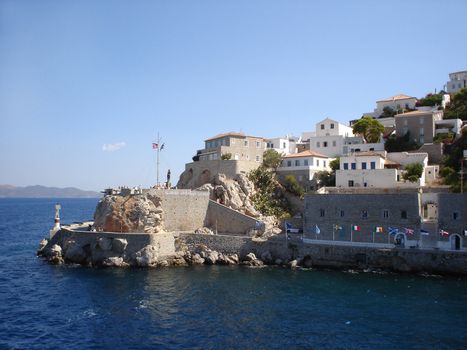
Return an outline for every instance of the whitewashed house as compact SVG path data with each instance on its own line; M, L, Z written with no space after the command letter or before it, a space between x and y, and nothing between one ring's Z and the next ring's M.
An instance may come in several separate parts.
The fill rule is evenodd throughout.
M329 118L327 118L316 124L316 132L309 137L310 143L310 151L322 154L331 158L335 158L344 154L345 138L354 138L352 128L338 122ZM358 138L353 141L357 142ZM360 137L361 143L362 141Z
M428 166L428 153L416 153L400 152L388 153L385 151L373 152L358 152L340 158L340 169L336 171L336 187L361 187L378 188L419 187L435 181L438 174L438 166ZM424 168L421 178L416 182L411 182L403 180L406 165L420 162Z
M315 178L316 173L322 171L331 171L330 162L335 159L322 154L308 150L295 154L291 154L284 156L280 166L277 170L279 178L283 179L288 175L293 175L302 186L307 190L312 186L312 182Z
M276 150L279 154L287 155L291 153L297 153L297 145L298 139L295 137L287 135L287 136L283 137L273 138L266 139L266 148L268 149L272 149Z

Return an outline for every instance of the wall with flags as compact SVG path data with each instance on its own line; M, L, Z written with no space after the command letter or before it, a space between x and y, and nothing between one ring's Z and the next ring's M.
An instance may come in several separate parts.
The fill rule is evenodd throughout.
M406 234L407 239L418 239L421 223L420 194L416 191L409 193L367 194L311 194L305 196L304 234L321 239L362 242L387 243L391 239L390 235L399 232ZM390 233L389 228L398 230ZM318 235L317 231L316 226L320 229Z
M467 247L467 195L459 193L438 193L438 234L441 241L450 242L450 235L459 235L463 243L463 247Z

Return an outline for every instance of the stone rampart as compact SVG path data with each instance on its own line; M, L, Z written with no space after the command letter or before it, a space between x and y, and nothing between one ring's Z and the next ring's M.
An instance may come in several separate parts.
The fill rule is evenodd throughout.
M205 191L177 190L164 190L154 190L157 196L161 198L161 205L163 209L164 229L166 232L179 231L193 231L199 228L206 226L206 222L209 202L209 193Z
M210 200L208 205L207 226L218 232L240 234L247 234L251 230L258 228L260 221L254 218L244 214L211 200Z

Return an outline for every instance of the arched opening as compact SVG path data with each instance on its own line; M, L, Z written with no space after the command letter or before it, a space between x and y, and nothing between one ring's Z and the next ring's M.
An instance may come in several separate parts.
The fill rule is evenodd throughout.
M462 238L457 234L452 234L450 237L451 249L454 250L460 250L462 246Z
M394 244L399 247L405 247L406 239L406 234L404 233L397 233L394 238Z

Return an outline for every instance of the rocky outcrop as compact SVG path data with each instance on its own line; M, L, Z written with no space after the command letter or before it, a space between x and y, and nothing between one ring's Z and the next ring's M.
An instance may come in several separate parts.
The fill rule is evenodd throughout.
M163 232L163 220L162 216L163 212L161 205L161 199L152 191L141 194L129 196L107 195L102 198L98 204L94 216L94 227L98 230L109 232L134 232L157 233Z

